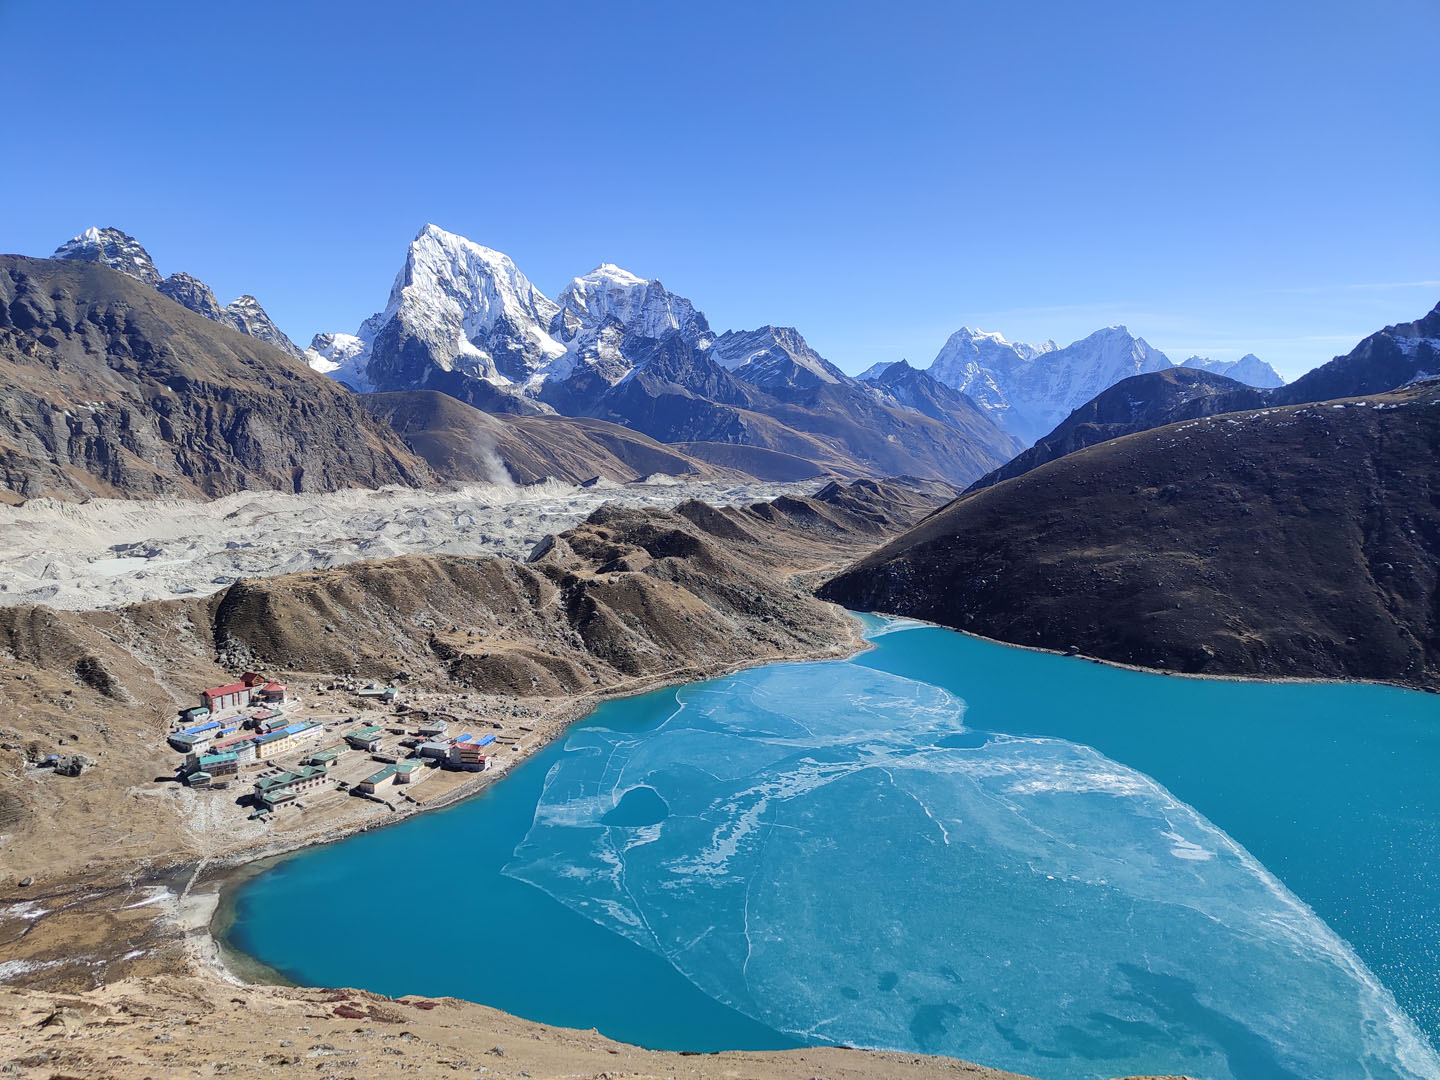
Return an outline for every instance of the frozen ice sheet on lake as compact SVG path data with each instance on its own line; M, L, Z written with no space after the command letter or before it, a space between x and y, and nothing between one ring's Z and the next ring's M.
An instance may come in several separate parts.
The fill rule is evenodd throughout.
M1412 1078L1440 1076L1440 1059L1358 957L1317 916L1222 831L1146 776L1073 742L967 731L961 701L937 688L852 664L799 664L765 668L678 690L676 711L653 731L580 728L549 775L531 828L505 871L662 956L703 990L766 1024L823 1041L946 1053L1056 1078L1171 1072L1222 1078Z

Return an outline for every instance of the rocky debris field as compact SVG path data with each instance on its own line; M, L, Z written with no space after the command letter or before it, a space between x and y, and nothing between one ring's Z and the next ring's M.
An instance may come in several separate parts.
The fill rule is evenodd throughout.
M70 610L105 608L172 597L209 595L243 578L262 578L414 553L525 557L542 537L574 526L604 503L665 509L695 499L722 507L814 492L818 484L686 482L659 475L624 485L602 480L588 486L558 483L469 485L450 492L395 488L306 494L251 490L213 500L169 499L147 501L96 498L82 503L40 498L17 506L0 505L0 605L35 604Z

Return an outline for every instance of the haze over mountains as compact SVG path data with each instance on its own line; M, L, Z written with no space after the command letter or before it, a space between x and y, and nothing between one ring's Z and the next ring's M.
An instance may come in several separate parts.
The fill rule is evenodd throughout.
M1101 329L1063 348L1048 340L1039 345L1008 341L1000 334L963 327L950 336L927 371L935 380L971 396L998 424L1029 445L1047 433L1076 409L1124 378L1176 367L1165 354L1120 325ZM1192 356L1182 365L1221 374L1251 386L1274 387L1284 383L1277 371L1250 353L1237 362L1223 362ZM881 378L891 365L881 364L868 369L860 378L870 380Z
M1091 445L1176 422L1270 406L1305 404L1336 398L1383 393L1440 373L1436 352L1440 344L1440 308L1418 321L1388 326L1364 339L1348 354L1321 365L1290 384L1261 388L1191 363L1125 378L1073 411L1063 422L1011 461L972 484L970 490L993 485Z

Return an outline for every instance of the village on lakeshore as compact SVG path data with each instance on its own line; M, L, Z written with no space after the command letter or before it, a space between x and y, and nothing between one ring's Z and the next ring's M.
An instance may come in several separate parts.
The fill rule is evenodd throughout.
M397 809L394 799L419 805L424 801L411 793L414 787L438 772L481 773L493 768L498 750L520 751L528 726L508 732L501 721L407 705L396 686L336 680L316 690L317 695L337 695L348 707L340 711L328 701L317 707L306 706L286 684L249 670L235 682L199 691L199 704L181 710L167 739L169 746L184 757L176 776L193 790L237 793L236 802L250 810L250 818L264 822L281 812L304 810L345 794Z

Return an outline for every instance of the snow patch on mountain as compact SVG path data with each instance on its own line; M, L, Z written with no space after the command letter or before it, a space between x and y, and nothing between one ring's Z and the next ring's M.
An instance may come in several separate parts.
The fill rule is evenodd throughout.
M767 326L749 331L728 331L714 342L710 355L719 365L734 372L739 378L763 388L812 386L818 383L837 384L851 382L850 378L812 349L795 328Z
M356 392L366 393L375 390L366 369L370 358L370 344L358 336L340 333L322 333L315 335L304 355L309 366L314 370L330 377Z

